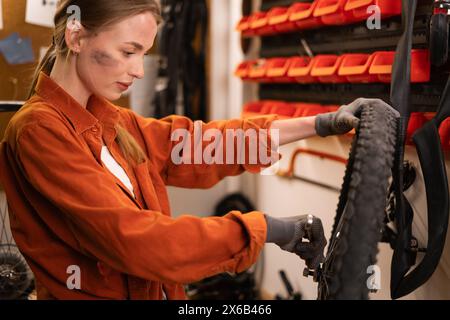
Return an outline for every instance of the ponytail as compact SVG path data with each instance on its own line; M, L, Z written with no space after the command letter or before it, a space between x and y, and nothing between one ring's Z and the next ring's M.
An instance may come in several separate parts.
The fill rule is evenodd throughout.
M43 72L49 76L51 72L55 63L57 54L56 45L54 41L53 40L52 44L47 51L45 55L39 63L35 70L29 91L27 99L29 99L33 96L35 89L39 76L40 73Z
M136 165L146 161L146 155L140 146L136 141L132 135L123 127L119 125L116 125L116 130L117 134L116 141L120 147L122 152L124 155L128 163L132 165Z

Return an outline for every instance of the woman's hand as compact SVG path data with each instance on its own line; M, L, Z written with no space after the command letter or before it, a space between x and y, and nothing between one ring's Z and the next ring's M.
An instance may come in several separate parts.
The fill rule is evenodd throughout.
M283 120L277 120L272 123L271 128L277 130L279 139L278 144L280 146L314 136L318 135L324 137L334 135L344 134L359 126L359 119L363 105L371 105L375 107L382 107L391 109L400 118L398 111L394 109L383 101L379 99L370 99L360 98L347 105L343 105L335 112L320 114L316 116L295 118Z
M359 119L363 105L371 105L375 107L386 107L390 109L400 118L399 112L380 99L371 99L359 98L350 104L342 106L335 112L316 115L315 128L318 136L324 137L334 135L344 134L359 126Z
M327 243L324 234L322 223L320 219L311 215L306 215L282 218L277 218L265 215L267 223L267 243L275 243L283 250L297 254L306 261L308 268L315 270L324 259L324 249ZM303 242L303 238L309 240L309 242Z

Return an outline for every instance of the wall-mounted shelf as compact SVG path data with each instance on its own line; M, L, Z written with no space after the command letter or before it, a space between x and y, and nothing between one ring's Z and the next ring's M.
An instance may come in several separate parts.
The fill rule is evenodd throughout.
M22 107L25 102L23 101L0 101L0 112L13 112L17 111Z
M371 98L379 98L389 103L390 84L372 84L277 84L266 84L259 85L259 99L264 100L270 100L301 101L314 103L338 105L346 104L360 97ZM445 81L443 81L439 84L413 84L411 97L413 106L413 111L432 112L436 111L436 107L439 103L441 95L444 89Z

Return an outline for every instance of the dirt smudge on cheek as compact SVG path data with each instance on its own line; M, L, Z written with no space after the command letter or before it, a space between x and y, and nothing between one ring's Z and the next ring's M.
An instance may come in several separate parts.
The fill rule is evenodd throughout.
M107 68L114 68L119 66L120 62L120 61L116 59L111 55L105 51L101 50L94 50L91 55L91 59L97 64L100 66Z

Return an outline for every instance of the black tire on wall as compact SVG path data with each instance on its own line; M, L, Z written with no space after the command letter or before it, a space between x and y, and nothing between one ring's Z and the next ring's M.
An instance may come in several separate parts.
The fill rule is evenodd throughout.
M369 298L369 289L367 282L369 277L368 268L375 265L385 212L388 187L395 151L397 121L394 114L388 108L367 105L363 107L359 129L352 144L350 156L345 175L326 259L323 268L323 275L319 283L319 299L358 300Z
M442 66L446 64L448 60L449 48L449 26L446 14L436 14L431 17L430 27L429 32L429 43L431 59L431 63L435 66Z

